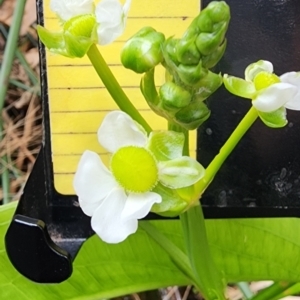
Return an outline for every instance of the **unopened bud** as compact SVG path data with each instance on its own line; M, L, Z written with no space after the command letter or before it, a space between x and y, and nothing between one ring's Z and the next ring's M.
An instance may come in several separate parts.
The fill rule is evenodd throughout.
M191 97L190 93L181 87L172 82L166 82L166 83L162 85L159 92L163 105L166 109L173 109L177 110L188 105L191 101Z
M162 62L163 58L161 47L165 39L164 35L150 27L145 27L139 31L125 43L121 53L121 61L125 68L131 69L137 73L143 73L149 71L161 62Z
M198 128L203 122L207 120L210 115L210 111L203 101L192 101L189 105L185 107L180 110L175 114L175 118L176 122L180 124L180 125L188 130L192 130Z

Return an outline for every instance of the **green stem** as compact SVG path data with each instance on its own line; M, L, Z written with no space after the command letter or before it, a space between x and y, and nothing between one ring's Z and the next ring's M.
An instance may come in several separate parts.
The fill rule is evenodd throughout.
M241 282L237 283L238 288L239 288L247 300L248 300L252 299L253 295L252 291L250 290L249 285L247 282Z
M256 295L250 300L270 300L281 299L277 296L280 295L285 291L291 287L295 285L295 283L291 283L280 281L282 282L276 282L269 287L263 290Z
M199 290L206 300L225 300L224 292L225 284L225 280L224 280L216 267L211 254L206 232L205 222L201 206L196 206L191 208L180 216L181 223L183 228L185 242L190 262L198 284Z
M201 205L191 208L180 216L187 252L193 272L195 278L197 283L197 287L206 300L211 300L220 299L225 300L224 291L225 286L221 275L216 267L211 254L206 232L205 222ZM185 143L183 151L183 155L189 155L189 132L176 124L168 122L168 129L181 132L185 135Z
M27 1L17 1L13 16L12 23L8 37L4 53L0 73L0 131L0 135L1 141L3 138L3 127L2 110L4 106L5 98L8 86L9 78L15 54L15 51L17 43L22 19L26 2ZM5 154L2 158L4 168L1 177L2 181L3 193L3 202L4 204L9 202L9 173L7 167L7 158Z
M255 121L258 116L257 110L253 106L251 108L239 124L223 146L220 150L219 154L215 156L215 157L206 169L204 177L198 182L198 187L202 194L209 185L220 168L226 159L236 146L240 140Z
M120 109L129 115L142 126L149 134L152 130L149 125L138 111L133 105L128 98L110 70L98 49L94 43L90 48L87 54L96 71L98 75L101 79L106 88Z

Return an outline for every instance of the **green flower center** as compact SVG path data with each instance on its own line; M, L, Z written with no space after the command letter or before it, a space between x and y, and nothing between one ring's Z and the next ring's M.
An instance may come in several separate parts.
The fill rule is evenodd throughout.
M117 181L125 190L138 193L141 193L149 191L154 188L157 182L158 178L158 170L156 162L152 154L148 151L146 149L134 146L127 146L119 149L112 157L110 164L111 170L114 176Z
M256 90L260 90L268 87L272 85L273 84L278 83L280 82L280 78L276 75L271 73L265 72L260 72L255 76L254 81L253 80Z
M64 29L64 32L68 32L72 34L73 36L91 38L92 36L93 31L96 24L96 19L94 15L90 14L85 14L87 15L81 15L74 17L69 20L65 22L63 29Z

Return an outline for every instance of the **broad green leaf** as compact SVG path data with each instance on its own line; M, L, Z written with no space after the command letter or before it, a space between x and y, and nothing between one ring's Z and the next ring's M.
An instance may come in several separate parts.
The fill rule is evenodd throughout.
M10 221L14 212L15 208L14 204L4 206L0 207L0 234L1 238L0 251L0 299L7 299L60 300L104 299L139 291L154 289L160 287L174 285L186 285L190 282L178 269L163 250L143 231L139 230L137 234L133 235L124 242L116 245L103 243L96 235L91 238L84 244L75 261L73 267L74 270L72 276L66 281L60 284L54 284L50 285L34 283L26 279L15 270L9 261L6 254L3 240ZM172 222L163 222L159 225L176 241L181 240L180 231L173 231ZM182 246L182 242L178 243Z
M181 274L173 263L154 241L150 239L141 229L124 242L116 245L110 245L103 243L96 235L89 239L83 246L74 263L74 272L70 279L60 284L55 285L42 285L31 282L20 275L11 265L5 252L3 238L15 209L15 203L0 207L0 269L0 299L6 299L71 300L96 299L107 298L132 292L156 288L169 285L186 285L190 282ZM207 232L213 257L217 265L228 282L261 280L270 279L277 281L284 280L294 282L300 281L300 241L299 237L300 225L300 220L295 218L273 219L246 219L224 220L206 220ZM179 220L169 220L165 221L150 221L182 249L183 245L181 227Z

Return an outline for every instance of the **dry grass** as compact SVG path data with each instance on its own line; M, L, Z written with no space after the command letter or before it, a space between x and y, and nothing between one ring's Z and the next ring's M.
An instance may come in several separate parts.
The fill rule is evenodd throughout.
M0 156L7 155L8 163L2 161L0 170L1 174L5 169L9 170L10 182L10 200L18 200L25 182L31 170L40 147L42 135L41 120L41 105L39 95L39 86L34 86L26 70L19 60L15 59L12 70L4 108L2 112L2 116L4 123L4 139L0 141ZM39 78L39 59L37 45L37 37L35 29L36 16L35 11L35 0L27 0L26 7L21 29L18 48L37 78ZM0 16L0 23L2 29L0 35L0 63L2 60L5 46L6 38L3 30L9 30L15 1L7 0L1 5ZM3 196L0 188L0 200Z

